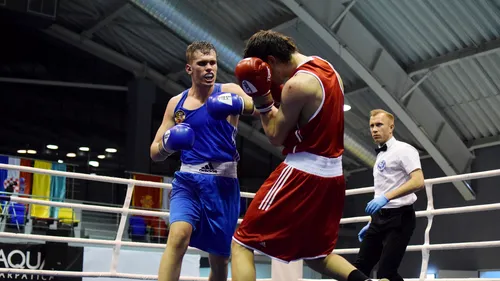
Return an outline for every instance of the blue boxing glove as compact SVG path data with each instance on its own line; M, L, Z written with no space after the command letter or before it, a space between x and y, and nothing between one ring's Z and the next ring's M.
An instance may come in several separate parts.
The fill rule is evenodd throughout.
M182 150L188 150L192 148L194 144L195 139L195 135L194 131L189 124L185 123L181 123L176 125L165 132L163 136L162 143L162 149L160 149L160 154L167 156L177 151Z
M366 233L366 232L368 229L370 225L370 221L367 225L362 228L358 234L358 239L361 243L364 238Z
M206 103L207 111L212 118L219 120L226 119L230 115L242 115L244 107L244 102L242 98L238 95L233 93L228 93L222 92L211 95L208 99Z
M376 197L368 203L366 208L365 211L367 214L371 215L377 212L378 211L388 203L390 201L383 195Z

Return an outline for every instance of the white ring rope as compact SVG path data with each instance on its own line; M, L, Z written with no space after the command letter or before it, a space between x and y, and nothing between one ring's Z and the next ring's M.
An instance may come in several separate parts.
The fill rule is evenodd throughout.
M172 185L170 184L130 179L128 179L111 177L107 176L93 175L71 172L44 169L36 168L25 166L11 165L7 164L0 164L0 169L20 171L38 174L43 174L55 176L60 176L77 179L110 183L128 185L130 184L139 186L152 187L167 189L171 189ZM241 192L240 191L241 197L250 198L254 198L255 193Z
M111 267L109 272L80 272L0 268L0 273L50 275L54 276L103 277L117 277L131 279L155 280L158 276L152 275L120 273L116 272L119 253L121 246L165 249L165 244L160 244L122 241L123 234L128 214L161 217L169 217L169 212L138 210L130 209L130 199L135 185L168 189L172 188L171 184L144 181L68 172L5 164L0 164L0 169L12 170L87 180L127 185L127 193L123 207L111 207L74 203L56 202L12 196L11 201L20 203L73 208L85 210L112 213L121 213L122 215L115 240L89 239L66 237L0 232L0 237L30 240L113 246L114 248ZM434 209L433 203L432 190L433 185L437 184L496 176L500 175L500 169L494 170L425 180L428 202L427 210L415 212L417 217L427 217L429 221L424 235L425 241L423 245L412 245L407 247L407 251L422 251L423 256L421 274L419 279L406 279L410 280L424 280L430 251L435 250L446 250L479 248L500 247L500 240L496 241L469 242L436 244L430 244L429 232L432 226L433 216L495 210L500 209L500 203L461 207ZM370 216L359 216L361 217L345 218L341 219L341 224L359 223L369 221ZM346 196L369 193L374 191L373 187L346 190ZM360 248L351 249L336 249L333 253L342 254L356 254ZM441 279L446 281L483 280L479 278ZM184 277L179 280L207 280L205 277ZM241 192L241 197L254 198L255 193ZM200 251L190 246L189 250ZM315 280L313 279L298 279L302 280ZM237 223L242 223L240 218ZM261 280L272 280L270 279L257 279Z
M11 268L7 269L3 268L0 268L0 273L11 274L34 274L48 276L75 277L99 277L122 278L129 279L152 280L158 280L158 275L135 274L123 273L101 272L77 272L67 271L45 270L35 270L17 269ZM208 277L202 277L180 276L179 281L208 281ZM256 279L259 281L271 281L273 279L265 278L263 279ZM231 277L226 280L231 281Z
M433 280L446 281L489 281L498 280L500 281L500 278L486 278L488 279L482 278L438 278L434 279L428 279L429 281ZM404 278L404 281L417 281L422 279L416 278ZM320 279L298 279L298 281L317 281ZM330 279L321 279L321 281L336 281L338 280Z

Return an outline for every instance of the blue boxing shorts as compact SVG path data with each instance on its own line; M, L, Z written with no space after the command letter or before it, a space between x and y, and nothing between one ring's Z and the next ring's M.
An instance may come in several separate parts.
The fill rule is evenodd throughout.
M240 188L236 172L236 163L232 162L218 163L207 163L195 165L182 164L180 171L176 172L172 184L172 190L170 202L170 224L179 221L190 223L193 229L189 246L194 247L206 252L229 258L232 238L235 231L240 209Z

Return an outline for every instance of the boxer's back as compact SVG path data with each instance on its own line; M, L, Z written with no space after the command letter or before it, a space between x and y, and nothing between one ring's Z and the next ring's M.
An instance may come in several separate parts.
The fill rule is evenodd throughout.
M321 85L323 98L319 107L306 124L301 126L297 125L297 129L290 132L284 143L283 155L301 152L305 152L329 158L336 158L342 155L344 150L344 113L343 108L344 102L343 85L340 77L331 64L324 60L318 57L311 57L311 59L298 67L294 74L301 73L308 73L316 77Z
M195 140L192 150L181 151L181 160L183 164L198 164L206 162L233 162L239 160L239 155L236 146L235 138L238 130L226 120L217 120L211 117L208 113L205 104L195 110L186 109L183 105L187 97L189 89L186 89L183 93L174 111L174 115L175 123L188 123L195 132ZM212 94L221 91L221 84L215 84Z

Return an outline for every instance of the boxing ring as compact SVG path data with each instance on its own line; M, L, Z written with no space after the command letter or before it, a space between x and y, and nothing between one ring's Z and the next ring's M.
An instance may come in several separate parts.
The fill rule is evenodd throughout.
M157 217L169 217L169 212L138 210L130 209L134 185L170 189L170 184L150 182L137 180L59 171L41 169L23 166L0 164L0 169L10 170L85 180L127 185L126 196L122 207L111 207L74 203L56 202L12 196L10 201L27 204L33 204L121 214L119 225L115 240L90 239L0 232L0 237L24 240L75 243L87 245L113 246L112 262L109 271L101 272L82 272L4 268L0 268L0 273L9 274L25 274L76 277L105 277L150 280L157 280L157 275L134 274L117 272L121 246L145 248L153 248L164 249L165 245L161 244L121 241L129 215L141 215ZM434 244L430 243L429 234L433 224L433 216L496 210L500 209L500 203L448 208L435 209L432 191L434 185L452 182L500 176L500 170L495 170L431 179L425 180L425 186L427 197L427 207L425 211L416 211L416 217L427 217L427 225L424 235L424 245L409 245L406 251L420 251L422 255L420 278L404 280L425 280L431 251L462 249L500 247L500 240L492 241ZM272 260L272 279L257 279L259 280L288 281L307 281L319 279L303 279L302 275L303 265L301 261L285 264ZM342 218L341 224L369 222L369 216ZM350 196L374 192L374 187L347 190L346 195ZM336 254L354 254L358 252L359 248L335 249ZM199 277L181 276L180 280L193 281L207 281L208 277ZM457 280L486 280L479 278L439 278L439 280L453 281ZM254 198L254 193L241 192L241 197ZM191 251L197 251L197 249L190 248Z

